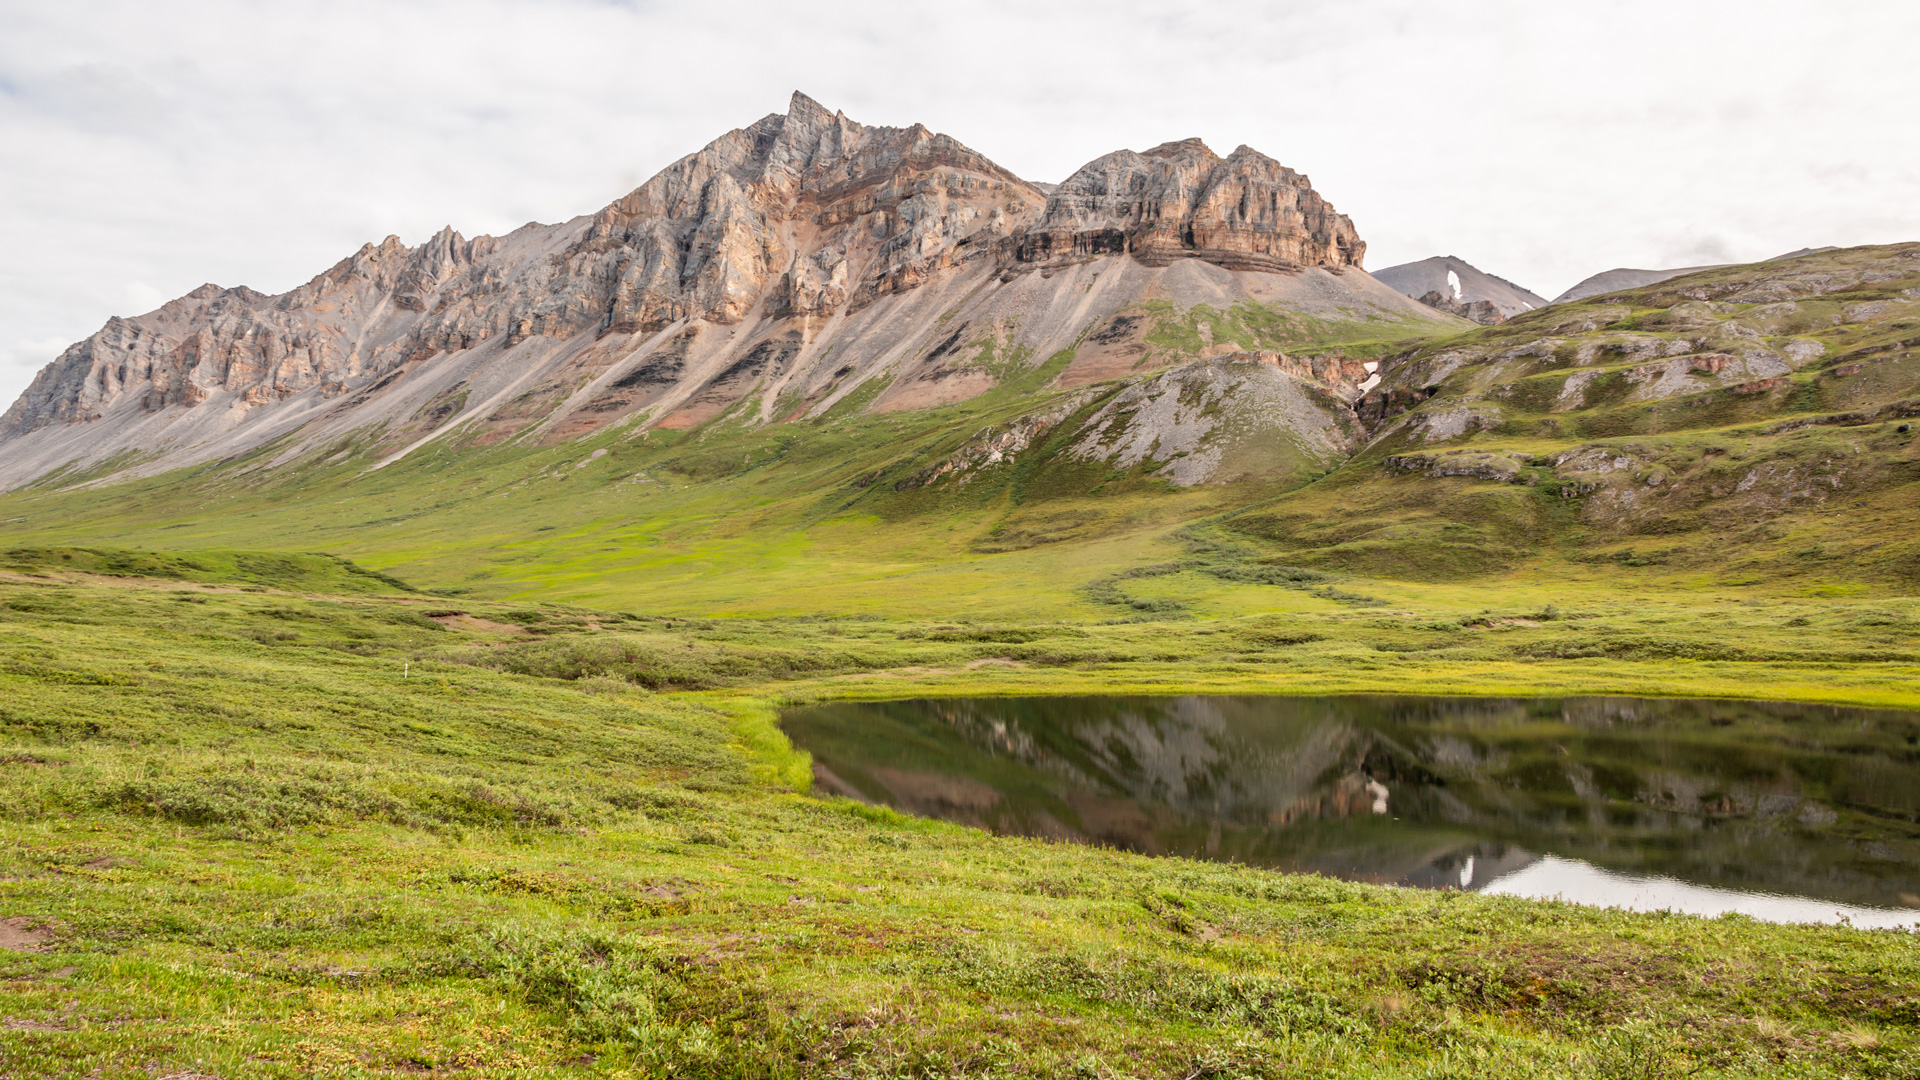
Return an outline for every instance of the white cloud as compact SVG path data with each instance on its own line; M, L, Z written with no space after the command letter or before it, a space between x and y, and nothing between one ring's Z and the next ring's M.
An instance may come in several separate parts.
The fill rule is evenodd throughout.
M1223 152L1247 142L1306 172L1370 243L1370 266L1451 253L1549 296L1601 268L1655 264L1709 250L1748 260L1804 246L1920 239L1920 141L1911 138L1908 44L1920 37L1920 6L1901 2L1793 4L1627 0L1581 6L1469 0L1438 7L1399 0L1261 4L1127 0L908 5L871 0L800 8L758 0L719 5L566 0L342 0L311 6L252 0L97 0L59 4L0 2L0 281L0 400L9 400L59 348L31 356L18 342L76 341L111 316L151 306L130 280L172 298L206 281L284 291L388 232L414 243L448 222L469 235L590 212L721 132L780 109L796 87L868 124L926 122L1032 179L1057 180L1099 153L1199 134Z

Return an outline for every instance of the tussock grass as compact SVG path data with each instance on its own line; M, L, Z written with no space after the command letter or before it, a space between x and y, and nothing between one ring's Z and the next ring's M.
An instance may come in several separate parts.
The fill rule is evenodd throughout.
M1578 595L1484 611L1434 593L1364 610L1269 587L1313 610L1121 625L854 619L700 619L398 594L342 596L61 572L0 580L0 917L46 931L44 950L0 952L7 1022L0 1050L6 1076L399 1076L441 1071L496 1076L1774 1076L1907 1076L1920 1067L1920 963L1903 935L1600 911L1502 898L1399 890L1009 838L805 795L809 767L773 725L780 701L1077 690L1413 689L1748 693L1761 669L1784 696L1920 705L1920 664L1837 657L1912 650L1913 605L1888 598L1604 605ZM1533 659L1552 643L1647 638L1724 652L1715 659Z

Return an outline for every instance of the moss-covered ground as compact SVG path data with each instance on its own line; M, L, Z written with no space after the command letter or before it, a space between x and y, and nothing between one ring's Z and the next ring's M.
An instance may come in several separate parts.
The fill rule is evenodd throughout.
M1516 588L1491 610L1484 591L1364 580L1235 582L1241 564L1192 544L1181 568L1117 583L1132 601L1178 592L1178 616L1151 621L712 617L419 594L319 559L263 559L243 553L16 549L0 577L0 1074L11 1076L1502 1076L1910 1076L1920 1069L1920 956L1910 935L1613 912L1468 894L1390 889L983 834L805 794L809 768L774 727L779 704L839 697L1194 690L1753 694L1912 708L1920 704L1917 605L1880 596L1746 596L1685 589L1623 597L1599 583ZM1083 600L1095 610L1154 620L1130 602Z

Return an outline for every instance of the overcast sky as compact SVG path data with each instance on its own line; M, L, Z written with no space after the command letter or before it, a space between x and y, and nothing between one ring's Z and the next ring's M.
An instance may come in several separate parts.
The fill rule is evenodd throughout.
M868 124L927 123L1030 179L1057 181L1094 156L1197 134L1222 154L1244 142L1305 173L1369 243L1369 268L1449 253L1550 297L1596 270L1758 259L1803 246L1920 240L1920 88L1914 77L1920 3L1896 2L1480 2L1212 3L1204 0L683 4L608 0L131 0L0 0L0 401L12 401L37 369L111 316L141 313L206 281L282 292L389 232L415 244L446 223L470 236L591 212L725 131L782 109L795 88Z

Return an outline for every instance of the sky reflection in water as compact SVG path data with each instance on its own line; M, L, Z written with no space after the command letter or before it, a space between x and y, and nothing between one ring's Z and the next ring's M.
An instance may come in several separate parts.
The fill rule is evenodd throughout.
M784 724L797 745L815 754L816 789L1016 835L1047 836L1144 852L1227 860L1379 883L1474 891L1706 915L1734 912L1772 921L1913 927L1920 915L1920 714L1773 703L1610 698L1531 700L1394 697L1085 697L838 704L791 711Z

